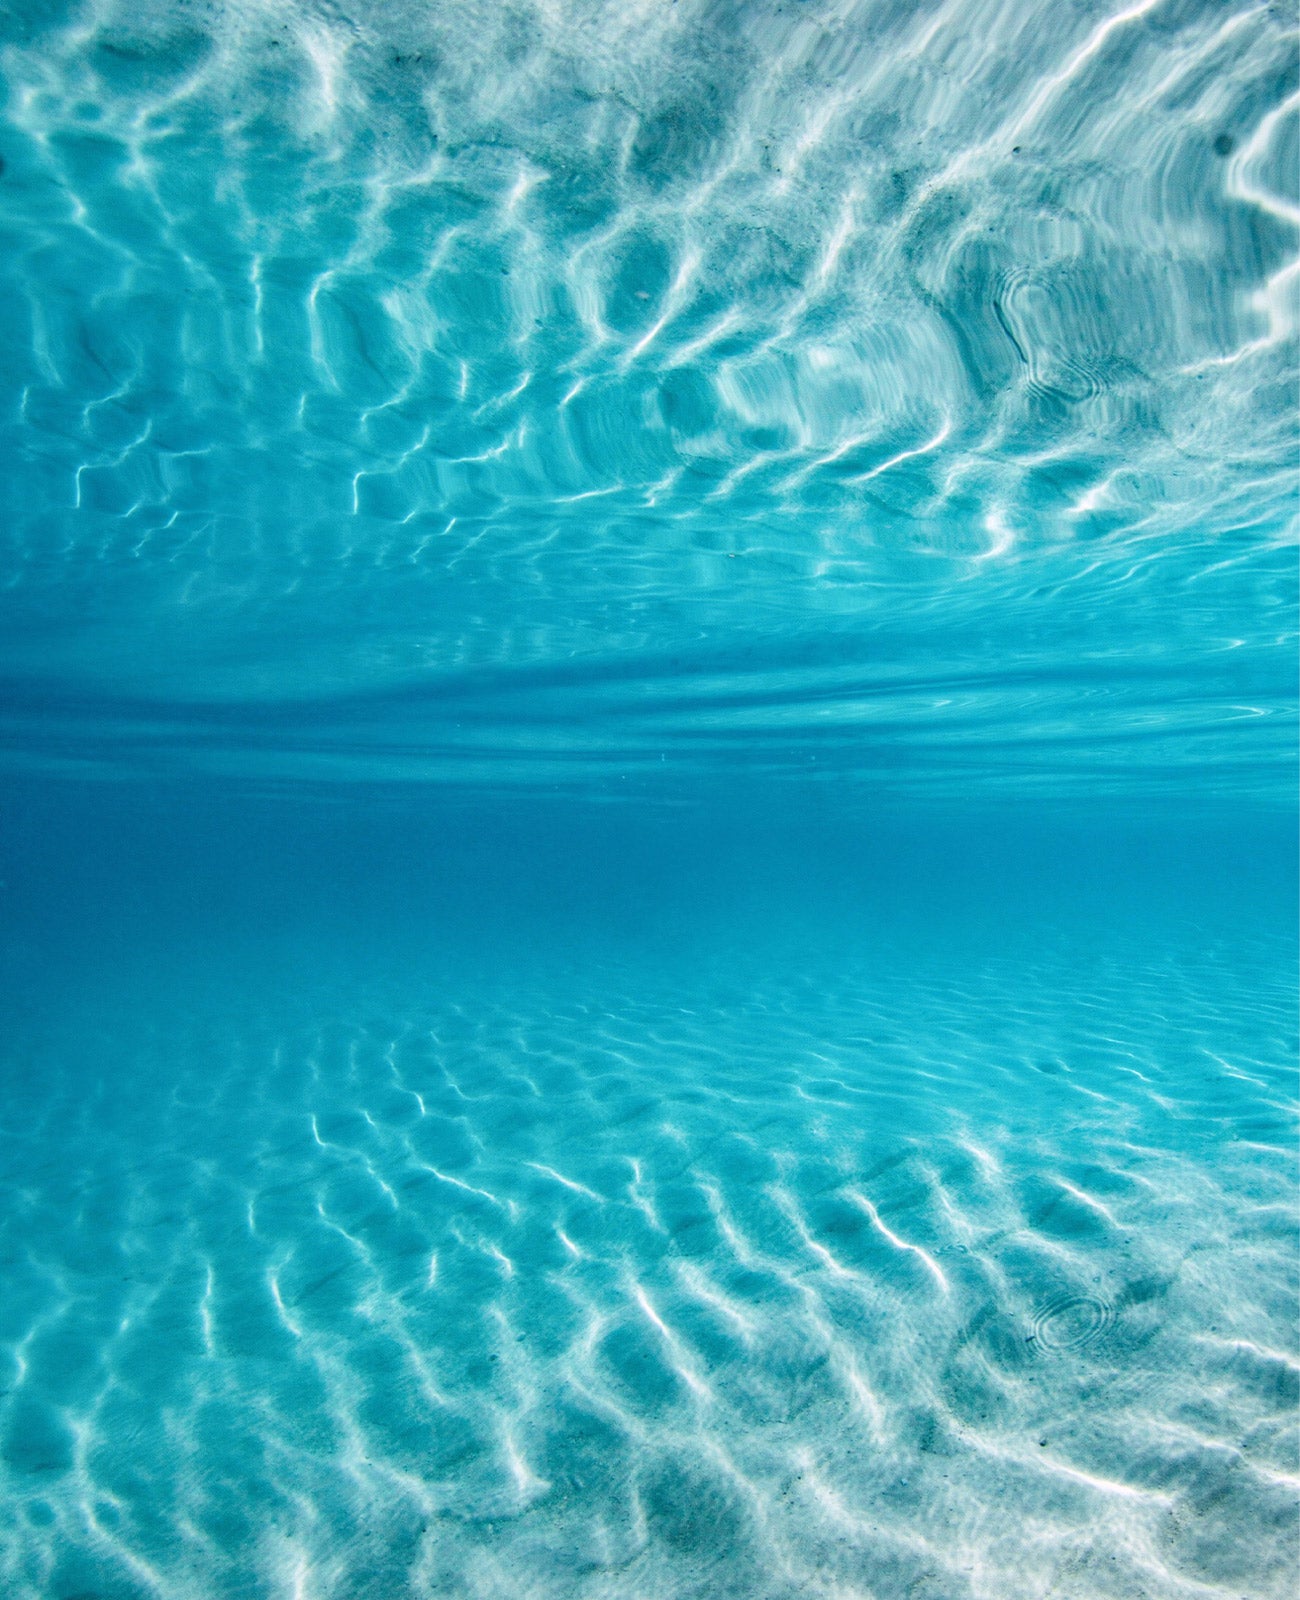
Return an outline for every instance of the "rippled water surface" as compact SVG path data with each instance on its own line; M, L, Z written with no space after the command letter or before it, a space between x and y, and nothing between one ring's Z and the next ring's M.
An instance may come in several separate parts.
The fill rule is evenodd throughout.
M523 784L618 781L652 761L708 770L742 752L783 771L821 762L904 793L1141 788L1186 780L1253 795L1290 791L1293 609L1296 42L1290 7L1181 0L1057 4L734 3L347 5L22 0L3 19L3 543L4 744L24 766L156 764Z
M0 1590L18 1600L1285 1600L1297 1568L1296 411L1300 108L1294 7L1223 0L789 0L395 4L393 0L15 0L0 16Z

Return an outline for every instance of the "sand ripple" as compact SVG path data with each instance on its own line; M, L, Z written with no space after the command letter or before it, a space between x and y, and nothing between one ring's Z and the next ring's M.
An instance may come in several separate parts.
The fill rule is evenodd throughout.
M1076 953L967 971L839 963L797 975L696 964L690 975L612 964L561 983L497 976L312 992L130 1010L127 1021L48 1023L8 1060L0 1318L0 1476L10 1517L0 1540L0 1581L14 1600L229 1595L683 1596L1185 1597L1289 1595L1296 1527L1293 1110L1283 1039L1294 1021L1291 968L1259 947L1240 964L1115 949L1082 983Z

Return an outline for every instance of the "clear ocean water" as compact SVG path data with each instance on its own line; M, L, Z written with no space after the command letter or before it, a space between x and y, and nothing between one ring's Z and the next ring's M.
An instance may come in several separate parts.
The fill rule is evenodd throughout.
M570 0L11 0L0 29L0 1594L25 1600L1284 1600L1300 1559L1297 1106L1297 33L1293 6L1226 0Z

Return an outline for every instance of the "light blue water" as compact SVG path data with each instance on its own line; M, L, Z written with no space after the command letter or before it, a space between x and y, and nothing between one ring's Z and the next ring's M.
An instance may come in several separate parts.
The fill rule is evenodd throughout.
M0 21L0 1591L19 1600L715 1600L1268 1600L1291 1595L1297 1560L1296 444L1297 42L1292 7L1187 0L579 4L17 0Z

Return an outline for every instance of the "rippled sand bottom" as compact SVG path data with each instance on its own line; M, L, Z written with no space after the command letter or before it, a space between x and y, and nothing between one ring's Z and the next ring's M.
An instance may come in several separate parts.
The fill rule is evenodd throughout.
M157 991L130 1024L73 1017L7 1050L0 1317L0 1589L15 1600L172 1596L453 1597L1133 1597L1290 1595L1296 1549L1296 1223L1292 1174L1293 981L1288 958L1265 946L1180 952L1134 941L1131 949L1041 951L1036 961L810 962L806 973L594 967L546 982L523 973L470 984L411 972L390 984L198 1005Z

